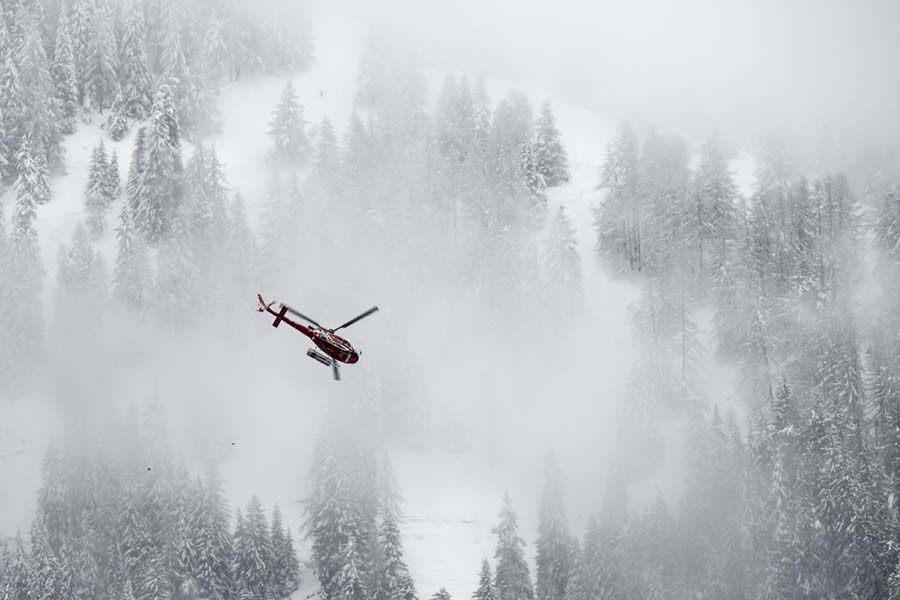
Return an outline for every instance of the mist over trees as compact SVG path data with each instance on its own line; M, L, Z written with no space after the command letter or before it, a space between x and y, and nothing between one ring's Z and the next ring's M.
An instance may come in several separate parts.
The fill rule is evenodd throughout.
M425 75L384 36L372 36L363 50L352 113L307 122L303 97L290 81L267 104L268 157L258 226L209 138L220 126L219 89L252 73L299 73L313 59L306 25L233 2L50 0L43 2L0 1L0 175L8 201L0 210L0 390L17 399L44 392L53 396L67 420L60 448L48 451L34 522L0 550L0 595L18 600L45 598L123 600L289 598L307 584L328 600L448 600L447 589L418 589L403 545L401 495L386 451L389 442L451 451L467 445L449 411L439 419L417 386L403 332L392 332L398 368L362 385L364 399L328 415L316 439L302 524L255 495L231 511L215 459L178 456L167 448L165 419L152 400L130 399L145 410L115 411L122 390L107 381L110 363L130 376L191 336L211 346L248 344L249 335L235 323L256 287L284 289L296 281L327 281L347 246L361 249L341 276L354 283L383 279L410 305L432 295L478 306L480 342L514 352L505 332L517 328L564 345L591 299L582 286L582 264L571 214L551 198L574 177L553 106L513 89L492 100L482 79L448 75L430 104ZM742 196L731 171L732 143L714 136L695 148L678 134L624 125L597 161L596 250L606 267L643 290L631 314L640 345L603 501L582 531L571 526L562 466L552 457L532 470L543 479L535 540L525 540L513 496L498 498L495 551L471 577L475 600L593 600L601 598L900 598L898 486L900 463L900 188L896 182L859 190L845 173L802 173L777 143L760 153L753 193ZM36 215L54 201L51 178L65 176L67 139L85 123L95 123L114 142L133 134L127 165L95 139L86 179L77 186L83 219L59 249L55 274L43 265ZM685 467L682 495L635 508L628 495L629 483L662 465L664 427L678 426ZM702 322L710 321L719 360L736 368L746 421L719 409L724 399L706 396ZM97 432L80 431L92 417L105 425Z

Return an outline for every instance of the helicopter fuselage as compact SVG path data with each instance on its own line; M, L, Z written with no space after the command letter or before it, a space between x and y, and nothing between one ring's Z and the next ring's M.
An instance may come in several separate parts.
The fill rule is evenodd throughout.
M281 310L275 311L269 306L265 306L265 311L274 316L273 327L277 327L283 322L310 338L315 345L330 358L341 363L353 364L359 361L359 353L347 340L336 334L325 329L313 326L307 326L287 316L287 308L283 304Z

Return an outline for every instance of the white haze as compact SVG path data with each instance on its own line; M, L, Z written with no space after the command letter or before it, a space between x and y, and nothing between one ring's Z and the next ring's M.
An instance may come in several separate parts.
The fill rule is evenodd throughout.
M318 207L310 216L308 250L285 268L282 286L259 291L334 324L376 303L383 310L347 333L365 352L362 364L345 370L346 380L336 385L326 370L304 356L305 341L283 329L276 330L252 310L256 289L232 290L248 307L212 334L191 332L128 334L139 350L130 354L114 343L101 358L106 381L85 383L85 397L72 397L75 387L47 386L63 406L126 403L158 392L181 439L176 446L190 458L215 457L224 462L233 503L244 503L251 493L288 506L296 530L312 444L325 414L350 410L382 385L406 387L409 406L425 412L423 438L412 450L429 451L447 417L462 424L470 465L482 469L456 484L516 490L526 525L532 520L544 453L554 448L564 467L575 520L601 505L636 353L628 309L641 290L604 272L594 256L590 209L603 146L622 118L681 131L696 139L717 128L749 146L777 131L803 147L822 136L888 148L895 158L900 131L900 4L895 1L839 2L618 2L614 3L493 1L411 2L313 2L311 12L318 35L314 71L294 77L310 122L331 117L342 131L350 110L359 39L370 25L386 31L428 70L432 99L444 71L485 77L494 104L509 82L521 83L535 106L546 98L553 101L573 164L574 183L551 195L551 204L565 204L577 226L588 310L573 334L564 337L546 325L555 315L537 315L532 324L510 329L496 323L497 307L472 301L456 284L412 277L379 240L358 229L343 229L341 207ZM244 193L251 216L260 215L265 181L265 127L284 79L261 78L223 91L224 132L215 138L230 184ZM68 243L83 180L55 185L58 221L38 215L56 235L41 240L50 261L59 242ZM0 520L0 537L25 529L38 477L32 472L19 492L0 496L12 519ZM650 498L658 487L678 491L673 457L636 492ZM728 373L710 366L717 402L730 404ZM73 360L50 378L85 379L82 362ZM125 174L131 138L116 145ZM501 496L487 495L491 504L478 510L494 515ZM103 244L107 266L114 261L109 238ZM53 294L55 269L49 267L46 288ZM21 473L10 468L0 486ZM4 408L3 422L20 413ZM28 439L44 441L38 426ZM407 491L413 498L429 495L420 489ZM433 249L425 247L420 260L428 261ZM69 141L70 160L80 151ZM325 253L322 236L334 242ZM12 196L2 198L8 215ZM825 162L846 160L836 153ZM133 322L124 331L140 331Z
M575 103L612 119L629 119L704 135L714 129L735 133L752 143L777 134L784 142L793 137L808 152L819 152L824 142L832 152L846 151L846 144L888 147L895 153L900 134L900 79L897 63L900 58L900 4L893 0L873 0L862 3L834 0L777 1L699 0L668 2L664 0L608 1L465 0L453 2L402 0L386 4L352 0L315 2L310 5L322 12L347 15L387 31L395 41L408 44L411 53L429 63L505 80L524 81L552 91L556 100Z

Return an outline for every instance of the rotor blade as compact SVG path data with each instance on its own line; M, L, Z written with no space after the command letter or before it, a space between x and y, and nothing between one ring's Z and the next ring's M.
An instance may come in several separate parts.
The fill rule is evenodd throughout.
M364 318L379 310L380 309L376 306L363 313L347 322L332 330L331 331L333 332L343 328L347 327Z
M303 319L321 329L325 329L322 326L312 319L306 316L292 308L286 305L282 305L287 308L287 311L294 315Z
M340 379L340 373L337 360L333 360L332 362L333 376L335 380L339 381Z

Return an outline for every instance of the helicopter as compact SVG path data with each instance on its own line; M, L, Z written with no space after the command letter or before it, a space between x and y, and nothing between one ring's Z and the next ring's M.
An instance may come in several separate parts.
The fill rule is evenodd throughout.
M326 366L331 366L334 379L340 380L339 363L354 364L358 362L362 352L357 350L345 339L334 332L347 327L377 312L379 308L375 306L337 327L333 329L328 329L298 311L283 303L278 303L280 307L276 310L272 308L276 301L266 303L261 294L257 294L258 303L257 312L272 314L276 318L271 325L276 328L283 322L310 338L317 348L309 348L306 355ZM310 326L305 325L288 317L289 314L308 322Z

